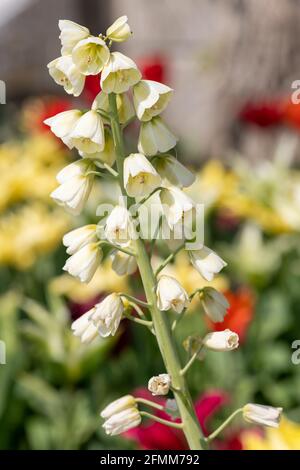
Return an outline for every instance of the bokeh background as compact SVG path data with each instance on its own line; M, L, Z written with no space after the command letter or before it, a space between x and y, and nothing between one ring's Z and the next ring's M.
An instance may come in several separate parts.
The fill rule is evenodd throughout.
M300 105L292 103L292 83L300 77L300 1L275 2L270 0L154 0L150 2L138 0L1 0L0 35L0 77L7 85L6 104L0 105L0 339L6 343L6 365L0 365L0 449L183 449L187 447L181 434L150 421L123 436L111 439L103 434L99 412L109 401L128 393L145 395L148 378L164 370L154 339L142 327L123 321L119 335L84 347L70 332L70 323L108 293L115 291L141 292L138 275L129 278L119 277L111 271L109 258L105 261L90 284L83 285L61 271L66 257L61 241L64 233L74 227L95 221L95 210L100 201L113 201L115 190L110 184L101 182L95 187L87 208L80 218L73 219L50 201L49 194L56 185L55 174L76 157L51 134L43 123L44 119L72 107L88 107L99 90L99 77L89 77L80 100L67 97L48 75L46 64L59 55L58 18L71 19L90 28L95 34L103 31L119 16L126 13L135 35L121 49L137 62L145 78L163 81L177 91L165 116L180 138L177 156L197 172L197 181L189 190L194 199L206 205L205 239L228 263L228 267L213 282L227 296L231 306L223 324L212 325L206 321L197 301L181 325L177 340L181 344L188 335L228 327L240 335L241 347L233 353L208 353L204 362L194 364L188 377L200 421L207 432L220 424L231 411L249 401L284 407L284 416L280 429L263 431L236 421L213 446L219 449L300 449L300 366L292 358L294 341L300 338L300 173L299 169L300 139ZM204 282L181 254L170 269L189 292ZM128 141L132 144L137 134L136 126L128 128ZM164 248L158 245L156 257L164 256Z

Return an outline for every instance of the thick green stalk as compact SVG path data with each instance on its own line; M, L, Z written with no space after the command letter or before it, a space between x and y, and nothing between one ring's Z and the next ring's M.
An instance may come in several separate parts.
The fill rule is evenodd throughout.
M181 365L168 321L166 315L157 308L155 291L156 281L144 243L142 239L138 238L135 242L135 248L137 261L146 296L147 301L150 305L149 309L151 313L152 319L157 340L164 362L167 371L171 377L172 381L172 386L180 414L183 426L182 428L190 448L194 450L199 450L206 447L206 444L196 416L191 397L188 389L185 377L180 374ZM109 96L109 101L111 117L111 126L115 146L117 166L122 194L126 196L123 180L123 163L125 155L122 133L120 126L116 104L116 96L112 92ZM128 208L134 203L134 200L128 198Z

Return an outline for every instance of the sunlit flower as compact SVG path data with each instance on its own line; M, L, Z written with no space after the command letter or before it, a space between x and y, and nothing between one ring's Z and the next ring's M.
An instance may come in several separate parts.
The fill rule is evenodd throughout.
M84 158L86 157L92 160L97 160L97 166L102 166L105 164L110 166L110 168L114 164L116 157L114 143L110 129L106 126L104 129L104 142L105 140L104 148L102 151L94 153L87 153L79 151L79 154Z
M69 165L61 170L57 176L57 181L61 184L51 193L51 197L60 205L63 205L68 211L74 215L79 215L83 208L89 196L93 182L93 175L87 173L94 168L94 166L89 159L82 159Z
M137 407L136 400L131 395L127 395L113 402L104 409L101 413L101 417L106 420L103 425L105 430L106 434L113 435L119 434L139 425L141 421L141 417L139 411Z
M93 341L98 335L98 333L97 329L91 321L90 318L91 311L88 311L71 324L71 328L75 336L80 337L81 342L84 343L89 343Z
M105 231L105 235L108 241L122 245L128 245L132 239L134 235L134 229L132 219L127 209L124 206L116 205L108 217L106 221Z
M105 143L103 122L101 116L94 110L90 110L82 115L77 122L70 135L71 143L79 150L85 153L92 154L98 152L103 152Z
M63 268L63 269L73 276L79 278L81 282L89 283L95 273L101 261L102 257L102 251L97 243L90 243L85 245L68 258Z
M120 276L133 274L136 270L137 269L137 265L135 257L123 252L116 250L111 254L112 262L112 269Z
M170 276L163 275L159 278L156 291L158 308L163 311L171 309L175 310L178 313L182 313L183 309L188 307L189 303L189 297L187 293L178 281L174 278Z
M70 148L72 148L72 145L70 135L74 127L78 120L82 116L82 112L79 110L67 110L45 120L44 123L49 126L50 126L51 130L57 137L61 138L64 143Z
M70 55L66 55L55 59L48 64L49 74L54 80L57 84L63 86L66 93L71 94L75 96L79 96L84 88L85 81L85 77L78 69L74 64Z
M119 120L120 124L125 124L135 116L135 113L133 105L130 99L126 93L121 93L116 95L116 102ZM102 110L108 113L110 109L109 107L108 94L102 91L95 97L92 107L92 109L98 110Z
M90 37L83 39L76 44L72 51L72 59L74 63L83 75L96 75L100 73L107 62L109 61L110 53L105 41L98 37L94 37L90 36Z
M72 255L77 251L84 246L89 243L96 242L97 240L97 236L96 232L97 226L96 224L90 224L73 230L64 235L63 239L63 243L67 248L67 254Z
M212 287L206 287L201 290L200 297L201 303L206 314L213 322L223 322L225 316L229 307L229 303L224 295Z
M177 139L171 132L166 125L158 115L149 121L141 123L140 133L139 134L138 147L138 151L148 156L152 156L157 154L159 152L166 152L173 148L177 144Z
M243 416L246 421L257 424L265 426L277 428L279 424L282 412L282 408L277 408L269 406L254 404L249 403L243 407Z
M61 32L59 37L61 41L62 46L61 53L63 55L71 54L73 49L78 42L86 38L90 35L90 31L87 28L69 20L59 20L58 25Z
M96 304L90 316L91 320L97 329L99 333L102 337L106 337L111 335L114 336L119 326L123 314L124 308L123 303L119 295L115 293L112 293L105 298L102 302Z
M130 27L127 23L128 19L126 15L125 15L118 18L106 31L106 36L111 40L115 42L124 42L130 37L132 33L130 29Z
M170 100L173 90L169 87L161 83L155 81L149 80L142 80L134 86L133 91L134 103L138 119L142 121L149 121L154 117L162 113L167 106Z
M194 183L195 179L195 175L183 165L174 157L171 155L165 155L160 158L154 159L154 165L156 169L161 176L165 180L175 186L182 187L186 188L190 186Z
M170 389L171 383L171 378L169 374L163 373L165 374L160 374L157 376L152 377L148 382L148 389L154 396L161 395L167 395Z
M239 345L239 338L237 334L233 332L228 329L224 330L224 331L208 333L203 340L203 344L205 347L214 351L224 352L229 351L236 349Z
M128 91L128 89L137 83L141 78L141 74L136 65L130 58L126 56L119 52L113 52L110 56L110 60L105 66L102 72L101 77L101 86L102 90L106 93L122 93Z
M149 195L152 191L160 185L161 179L155 169L144 155L137 153L128 156L124 161L124 185L128 195L132 197L138 197L145 196Z
M204 246L199 250L193 250L189 251L190 258L193 265L202 276L208 281L212 281L215 274L219 273L227 264L224 260L217 255L214 251L205 246Z
M167 223L170 229L174 230L178 224L183 225L188 230L191 226L195 205L192 199L186 194L177 187L172 187L168 188L165 188L161 190L159 195L162 206L163 212L166 218Z

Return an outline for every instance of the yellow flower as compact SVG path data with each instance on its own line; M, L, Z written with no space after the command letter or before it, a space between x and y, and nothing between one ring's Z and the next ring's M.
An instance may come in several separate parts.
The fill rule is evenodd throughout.
M300 424L289 420L283 416L278 429L274 428L269 428L265 429L263 434L260 434L252 430L242 432L242 438L243 448L247 450L300 450Z

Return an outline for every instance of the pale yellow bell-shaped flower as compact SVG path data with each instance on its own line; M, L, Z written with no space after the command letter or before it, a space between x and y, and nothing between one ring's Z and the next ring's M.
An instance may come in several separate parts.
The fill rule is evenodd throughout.
M73 62L72 58L69 54L55 59L48 64L49 74L54 80L57 84L63 86L66 93L76 96L76 97L80 95L84 87L85 81L85 77L78 69Z
M116 250L111 254L112 262L112 268L119 276L130 275L134 273L137 269L137 265L135 257L123 252Z
M121 245L128 246L135 235L133 222L130 214L128 210L124 207L120 205L116 205L108 217L106 221L105 230L105 235L108 241Z
M103 426L107 435L117 435L137 426L141 423L141 416L137 406L136 401L132 395L127 395L117 400L116 400L106 407L101 413L101 417L105 419Z
M82 282L86 283L90 282L99 266L102 259L102 251L97 243L88 243L81 248L68 258L63 268L63 270L67 271L71 275L78 278Z
M149 121L140 123L141 124L138 142L138 151L148 156L152 156L157 154L159 152L167 152L176 145L177 139L172 133L160 117L156 116Z
M94 110L90 110L82 115L75 125L70 135L71 144L75 147L80 151L86 154L93 154L97 152L103 152L105 144L104 127L102 119L100 115Z
M87 344L91 343L97 336L99 336L97 328L95 327L90 318L91 315L93 311L93 309L91 309L91 310L85 313L72 323L71 328L74 335L80 338L81 342Z
M123 93L127 91L141 79L141 73L133 60L123 54L119 52L113 52L110 56L109 62L104 66L101 76L101 86L102 90L106 93Z
M160 187L161 179L155 169L144 155L137 153L135 154L130 154L124 161L124 186L128 195L132 197L143 197L149 195L155 188Z
M210 282L213 280L215 274L217 274L228 264L212 250L205 246L204 245L201 249L197 250L190 250L189 255L192 263L196 270L201 274L203 278Z
M188 223L191 215L192 215L195 205L194 201L186 194L181 190L175 186L168 188L164 188L161 190L159 195L162 206L162 209L165 216L170 229L174 229L177 223L182 222Z
M105 41L98 37L89 36L89 37L78 42L73 49L72 54L72 59L74 63L81 73L85 75L96 75L100 73L105 65L109 61L110 53Z
M137 116L139 120L144 121L149 121L154 117L162 113L167 106L170 100L173 90L169 87L161 83L155 81L149 80L142 80L133 87L133 92L134 104L136 111Z
M97 224L89 224L78 228L71 231L64 235L63 239L63 243L67 248L66 252L70 255L73 255L77 251L84 246L89 243L96 242L97 240Z
M160 310L165 311L172 309L177 313L181 313L184 309L188 307L190 302L188 294L178 281L174 278L166 275L161 275L158 281L156 292L157 298L157 305Z
M116 20L106 31L106 36L111 40L115 42L123 42L127 40L132 34L130 27L127 22L129 18L125 15L123 15Z
M100 414L101 418L107 419L111 417L111 416L124 410L132 407L136 407L136 402L135 398L131 395L126 395L114 401L107 406Z
M224 295L212 287L208 286L203 288L200 294L200 300L204 310L207 316L214 322L223 322L226 314L229 307L229 303Z
M195 175L183 165L173 156L169 154L166 154L154 160L154 165L156 169L163 179L167 182L172 184L172 185L185 188L190 186L194 183L195 179Z
M211 350L220 352L224 352L231 351L239 347L239 338L238 334L228 329L225 330L213 332L206 335L202 342L205 347Z
M116 157L114 143L110 129L106 126L104 129L104 138L105 142L104 149L100 152L91 153L91 154L79 151L80 156L84 158L88 158L92 160L97 160L97 166L104 168L104 163L112 167L115 161Z
M246 421L260 425L269 427L278 428L280 421L282 412L282 408L277 408L269 406L249 403L243 407L243 416Z
M71 54L73 49L79 41L87 38L90 34L89 29L74 22L69 20L59 20L59 28L61 32L59 37L61 41L62 46L61 53L63 55Z
M123 315L124 307L123 303L119 295L114 292L106 297L103 301L95 305L94 310L91 315L91 320L101 336L104 337L110 336L114 336L118 328Z
M94 176L88 172L95 170L94 164L88 159L83 159L70 164L59 172L56 178L60 185L51 193L51 197L60 205L61 205L73 215L79 215L86 203L92 188Z
M116 101L119 120L120 124L125 124L132 119L135 115L134 107L130 99L126 93L116 94ZM102 91L96 96L92 105L92 109L97 110L101 109L106 112L110 111L108 98L108 94ZM107 121L103 118L105 122L110 123L108 119Z
M167 395L170 389L171 383L171 378L169 374L163 373L165 374L160 374L157 376L152 377L148 382L148 389L152 394L154 396Z
M56 115L45 120L44 123L50 127L51 131L65 143L69 148L73 148L72 141L70 135L76 124L78 120L82 116L82 112L79 110L70 110L59 113Z

